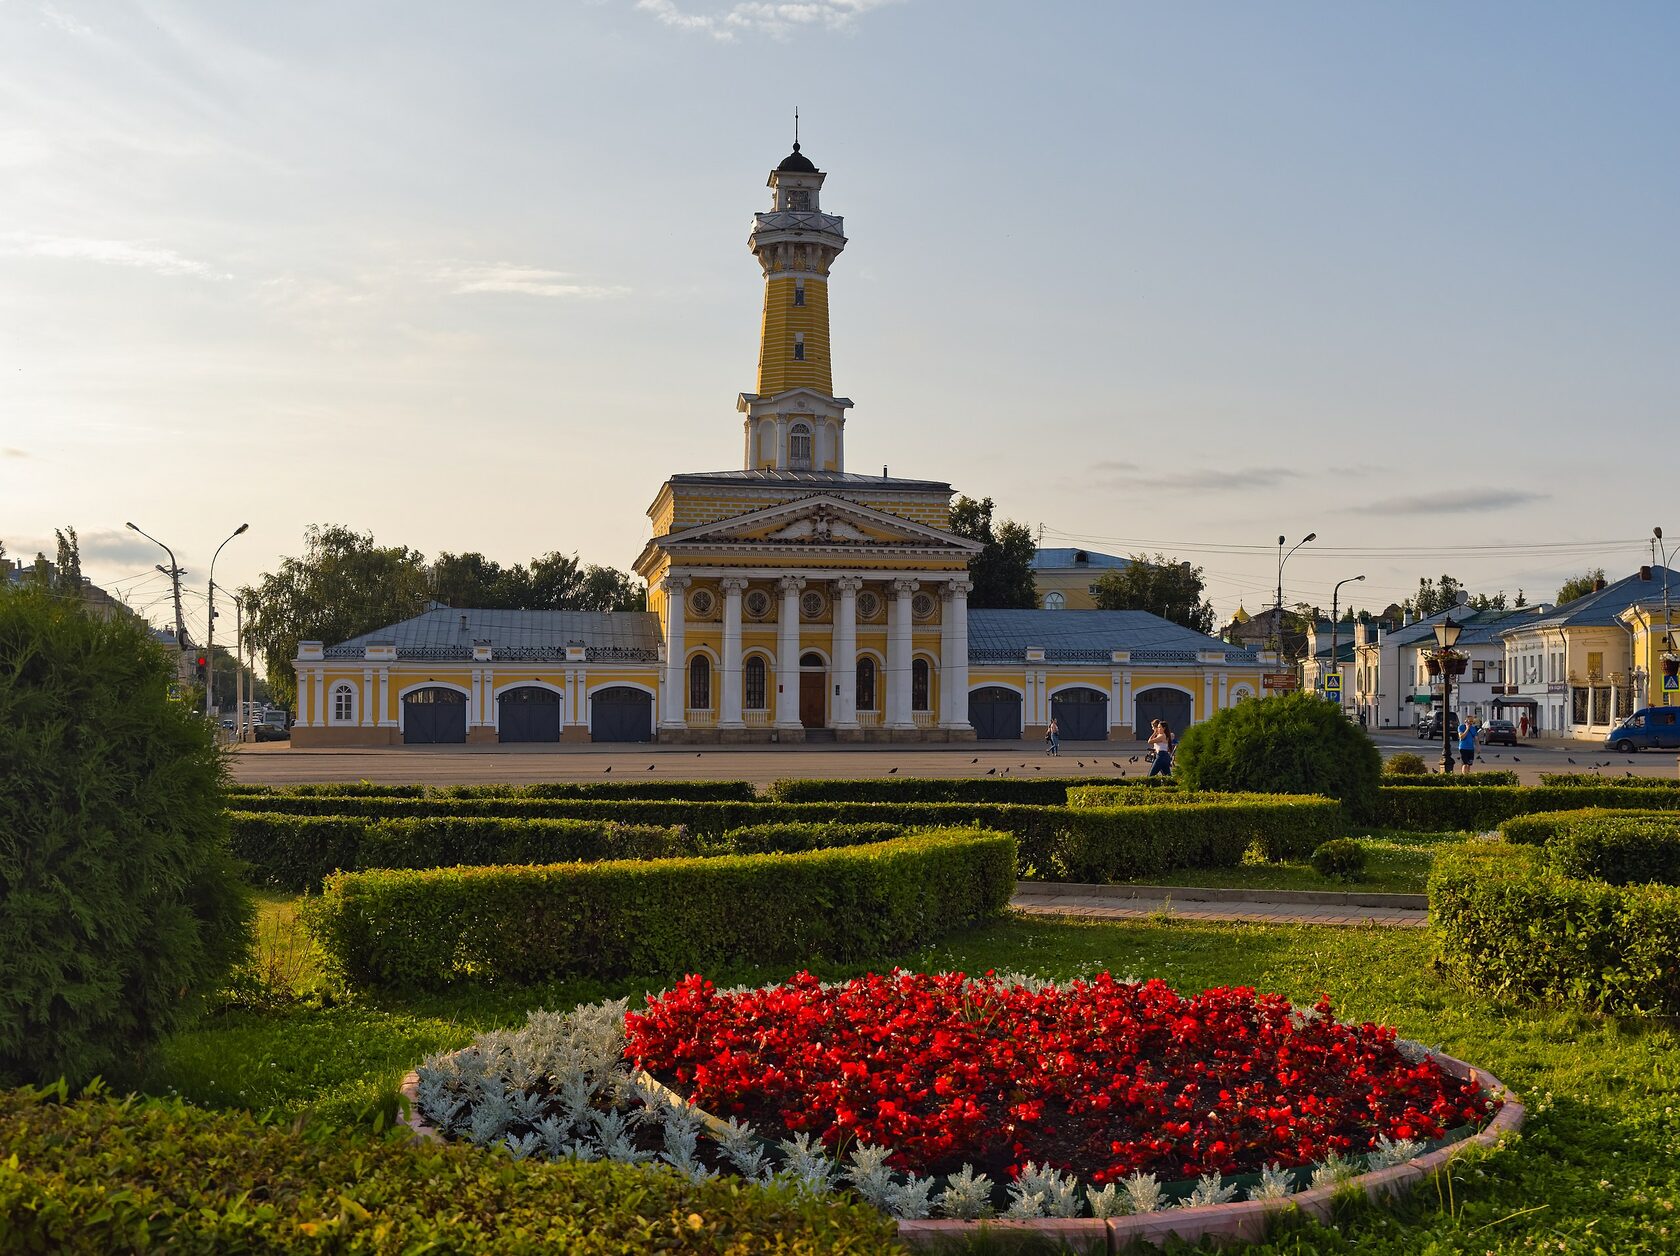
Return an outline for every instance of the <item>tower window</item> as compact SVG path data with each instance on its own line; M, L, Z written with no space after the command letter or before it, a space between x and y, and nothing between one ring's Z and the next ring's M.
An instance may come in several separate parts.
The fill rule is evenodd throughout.
M795 361L801 361L805 360L805 349L803 333L796 333L793 348L793 357Z
M789 466L796 469L810 469L812 465L812 436L810 428L801 422L791 428L789 436Z
M796 282L793 297L793 302L794 306L804 306L806 302L805 288L802 282Z
M810 209L810 192L805 189L790 189L787 200L788 208L794 211L806 211Z

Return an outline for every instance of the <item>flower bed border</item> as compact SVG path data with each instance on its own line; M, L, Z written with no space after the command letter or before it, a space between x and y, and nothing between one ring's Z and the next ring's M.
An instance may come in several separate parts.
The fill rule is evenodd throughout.
M1331 1222L1335 1197L1351 1188L1360 1190L1372 1202L1400 1198L1431 1177L1470 1144L1493 1149L1505 1136L1521 1129L1526 1112L1516 1097L1495 1075L1450 1056L1434 1051L1431 1058L1449 1075L1479 1084L1479 1093L1501 1098L1503 1106L1480 1132L1397 1165L1351 1177L1332 1185L1302 1191L1277 1200L1244 1201L1190 1208L1181 1207L1108 1219L1078 1218L966 1221L945 1219L899 1220L899 1237L915 1248L936 1248L958 1242L984 1229L1061 1243L1077 1251L1119 1253L1140 1242L1160 1247L1171 1237L1192 1245L1207 1237L1222 1242L1261 1242L1274 1217L1296 1208L1323 1223ZM406 1103L406 1112L399 1111L398 1122L423 1139L441 1140L441 1134L419 1115L417 1070L407 1073L399 1090ZM722 1126L716 1117L702 1112L705 1124Z

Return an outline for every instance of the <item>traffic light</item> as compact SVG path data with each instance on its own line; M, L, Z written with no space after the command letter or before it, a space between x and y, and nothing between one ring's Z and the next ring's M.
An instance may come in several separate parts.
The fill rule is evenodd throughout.
M208 659L205 654L196 655L195 670L196 679L200 682L204 682L207 678L207 669Z

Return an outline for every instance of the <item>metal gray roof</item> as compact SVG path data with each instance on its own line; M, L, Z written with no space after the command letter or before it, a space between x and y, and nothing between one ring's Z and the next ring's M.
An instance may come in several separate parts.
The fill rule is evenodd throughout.
M1044 647L1047 661L1107 662L1114 650L1131 650L1133 662L1195 663L1198 651L1217 650L1231 663L1254 664L1257 659L1252 651L1233 649L1227 644L1145 611L972 609L967 613L970 662L1004 661L1024 658L1027 647Z
M1029 566L1035 570L1058 569L1080 569L1087 568L1096 570L1123 569L1131 565L1130 559L1089 550L1068 547L1064 548L1037 548Z
M1669 583L1670 598L1680 596L1680 581L1670 569L1654 566L1649 580L1641 579L1639 571L1608 585L1603 589L1556 607L1550 613L1524 622L1505 625L1506 630L1522 627L1543 627L1554 628L1567 626L1586 627L1616 625L1620 614L1636 603L1662 600L1665 580Z
M474 644L491 644L494 658L512 660L562 658L568 645L583 645L591 658L651 659L657 657L660 635L657 615L647 612L550 611L463 609L435 606L421 615L326 648L326 658L362 657L367 645L395 645L399 657L439 659L470 658Z
M762 468L758 469L673 474L669 479L676 483L715 482L826 487L898 489L951 492L951 485L947 482L890 477L846 472Z

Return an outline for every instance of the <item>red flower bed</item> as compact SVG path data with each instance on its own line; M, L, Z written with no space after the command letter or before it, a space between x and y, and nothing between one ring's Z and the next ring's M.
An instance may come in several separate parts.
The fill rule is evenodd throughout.
M1428 1140L1490 1116L1497 1106L1429 1060L1411 1063L1397 1050L1392 1027L1338 1023L1325 999L1303 1016L1280 996L1224 987L1186 998L1158 980L1132 985L1106 975L1033 991L987 978L895 972L825 988L807 972L782 985L727 995L696 975L626 1018L630 1059L715 1114L740 1116L764 1133L809 1131L833 1149L856 1140L895 1147L897 1168L945 1174L968 1162L1007 1181L1030 1159L1101 1183L1140 1169L1169 1182L1216 1170L1230 1174L1369 1151L1379 1136Z

